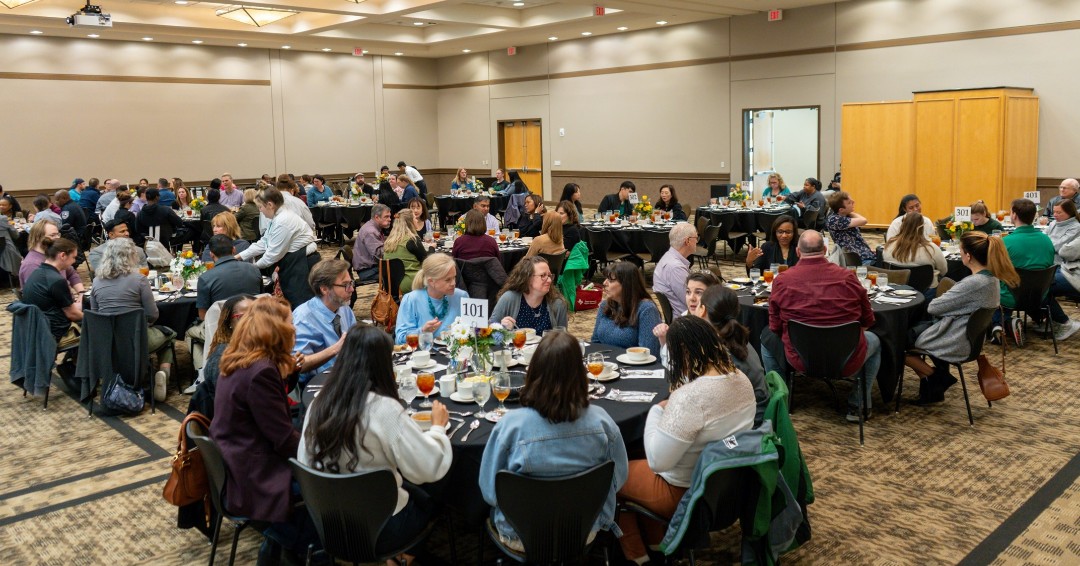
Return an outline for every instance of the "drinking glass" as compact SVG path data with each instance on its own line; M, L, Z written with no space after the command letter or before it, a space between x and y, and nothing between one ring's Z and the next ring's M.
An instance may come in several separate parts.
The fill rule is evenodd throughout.
M863 280L867 278L868 270L866 266L859 265L856 269L856 274L859 279Z
M517 350L520 358L520 356L527 339L527 336L525 332L521 330L518 330L514 333L512 342L514 346Z
M422 408L431 408L432 404L428 397L431 392L433 391L435 383L435 377L433 372L429 371L423 371L418 374L416 381L417 387L424 397L424 401L421 402L419 406Z
M484 411L484 406L491 396L491 385L488 379L477 379L473 384L473 396L479 407L479 409L474 415L476 418L481 419L486 418L486 414Z
M888 288L889 280L888 275L883 273L879 273L877 277L878 286L882 289Z
M511 391L510 384L510 375L506 372L499 372L494 377L491 383L491 388L493 396L499 401L499 406L493 411L500 417L507 412L504 403Z
M781 264L775 263L771 263L770 266L769 270L775 275L779 273L779 265Z
M149 276L149 272L150 270L148 265L144 266L140 266L139 269L140 274L144 277L145 277Z
M603 373L604 369L604 355L601 353L591 353L586 357L588 373L592 376L593 383L595 383L599 375Z
M509 233L509 230L503 230L499 235L499 239L501 243L505 243L507 241Z
M775 276L775 272L771 270L765 271L762 275L763 280L767 284L771 284Z
M420 349L424 351L430 351L434 343L434 336L432 332L422 332L419 336L418 344Z
M442 235L441 232L436 230L437 231L433 231L432 235L434 240L437 242L441 239Z
M993 230L991 235L1000 237L1002 235L1002 231L1000 230Z
M867 276L872 286L877 286L878 274L877 272L868 272Z
M567 331L567 327L565 326L553 326L550 331L560 331L565 332Z
M749 277L753 285L756 285L761 275L760 270L756 268L750 270Z
M401 398L405 403L408 415L414 414L415 412L411 405L412 401L418 396L418 391L416 383L411 376L411 373L406 373L399 378L398 384L399 390L399 394Z
M408 334L406 338L406 342L409 348L413 350L417 350L419 343L419 336L416 334Z
M787 270L789 266L786 264L779 264L777 274L783 273Z
M488 229L487 233L488 233L489 236L494 237L496 232L495 229Z

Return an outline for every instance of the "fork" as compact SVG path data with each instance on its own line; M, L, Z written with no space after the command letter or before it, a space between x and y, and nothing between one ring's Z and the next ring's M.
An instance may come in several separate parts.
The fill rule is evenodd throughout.
M461 417L467 417L472 415L473 414L471 411L465 412L452 411L448 411L450 414L457 415Z
M469 425L469 429L466 433L462 438L462 442L466 442L472 432L476 430L480 425L480 419L476 419Z

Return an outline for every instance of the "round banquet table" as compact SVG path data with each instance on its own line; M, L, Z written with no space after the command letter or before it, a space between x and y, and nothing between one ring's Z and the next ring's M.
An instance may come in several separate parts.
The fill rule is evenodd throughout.
M615 237L611 251L633 253L650 253L645 243L643 235L645 231L662 232L668 233L676 223L672 222L666 222L655 224L638 224L634 225L628 224L604 222L585 222L580 225L585 229L593 232L600 231L613 232Z
M473 208L476 195L457 196L445 195L440 195L435 197L435 201L437 205L440 226L447 227L450 214L462 214ZM509 197L501 195L490 195L490 208L489 213L493 215L502 214L505 210L509 201Z
M772 205L764 207L749 207L745 208L739 207L701 206L696 211L696 217L706 216L710 218L710 225L721 225L722 217L728 215L733 215L735 219L731 231L738 232L753 233L760 229L759 223L761 218L773 219L777 216L792 213L790 205Z
M176 340L183 340L187 329L191 327L198 318L198 311L195 297L180 296L173 294L159 300L155 300L159 313L158 319L152 324L168 327L176 332ZM89 288L84 294L82 300L83 310L90 310ZM155 298L159 295L155 294Z
M508 275L513 269L524 257L528 250L528 246L521 244L520 240L506 244L499 244L500 258L501 264ZM449 239L440 239L437 251L441 251L447 253L452 253L452 244Z
M471 433L467 441L462 441L474 416L464 417L465 426L452 437L453 463L449 472L431 491L439 492L446 503L462 514L468 526L479 526L487 516L489 508L484 501L478 483L480 467L487 440L494 425L482 419L480 427ZM651 403L621 402L594 398L590 402L604 409L618 426L628 448L640 444L643 438L647 416L651 406L669 397L668 386L666 379L617 379L604 383L609 392L612 388L630 391L644 391L656 393ZM311 378L302 396L303 406L308 407L328 377L328 371ZM429 398L443 402L451 412L475 412L478 407L476 403L459 403L440 393ZM590 344L586 349L587 353L604 351L610 360L624 353L625 349L602 344ZM444 366L448 360L443 348L436 346L432 351L432 358ZM656 370L662 367L658 359L651 364L638 366L619 366L638 370ZM485 406L485 410L495 409L498 402L492 397ZM462 421L450 420L448 433ZM507 401L508 410L519 408L516 402ZM521 365L509 368L510 371L525 371ZM436 380L442 377L446 370L436 371ZM415 409L423 398L419 396L412 404ZM452 418L463 418L451 413Z
M331 205L308 207L316 224L324 223L344 225L347 234L351 234L360 228L363 223L370 219L371 213L374 203L370 202L356 205L340 206Z
M875 324L870 330L881 339L881 364L876 378L883 400L887 403L892 400L900 376L904 369L904 355L907 344L907 332L910 326L924 317L926 307L924 295L917 293L907 304L897 305L870 301L875 317ZM760 335L763 329L769 327L768 303L754 304L754 297L746 289L738 291L740 306L740 322L750 329L750 344L760 353ZM896 289L913 290L908 286L892 285Z

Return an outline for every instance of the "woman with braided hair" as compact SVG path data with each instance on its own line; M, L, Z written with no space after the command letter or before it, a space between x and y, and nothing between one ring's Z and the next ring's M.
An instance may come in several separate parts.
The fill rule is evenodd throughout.
M730 289L721 285L716 285L706 289L699 306L694 314L709 321L713 325L730 354L733 365L748 378L753 387L756 401L755 427L761 423L769 398L769 391L766 383L764 370L758 354L754 349L748 347L750 332L748 328L739 322L740 305L737 294Z
M671 517L690 484L697 461L703 449L710 443L752 428L755 410L755 395L749 380L733 366L727 349L712 325L704 319L693 316L678 317L671 323L666 336L670 359L670 397L651 408L646 421L644 446L647 459L630 461L627 481L618 493L619 499L632 501L663 517ZM658 544L667 527L633 513L622 513L617 520L623 533L620 542L624 555L639 565L649 561L645 544Z

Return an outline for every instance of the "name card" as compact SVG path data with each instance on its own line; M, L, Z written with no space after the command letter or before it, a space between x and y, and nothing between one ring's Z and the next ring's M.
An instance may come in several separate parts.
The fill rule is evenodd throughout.
M1037 191L1024 191L1024 198L1030 200L1036 204L1040 204L1041 195L1040 191L1036 190Z
M971 208L964 206L955 207L954 216L954 220L960 222L967 222L971 221Z
M633 205L634 205L638 204L639 200L639 195L635 192L630 192L628 196L628 201Z
M463 298L461 301L461 313L460 317L462 321L466 326L476 328L481 328L489 326L488 317L488 301L485 299L479 299Z

